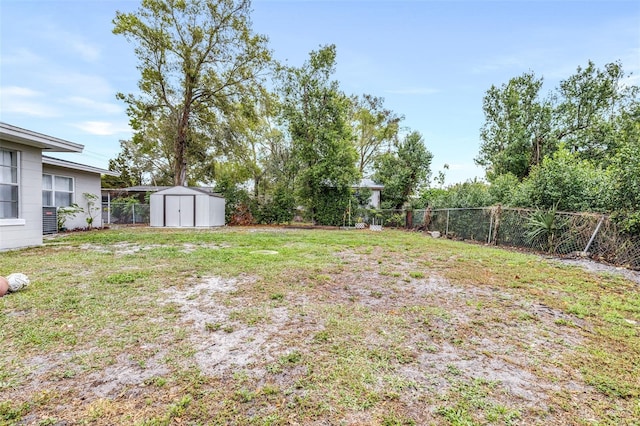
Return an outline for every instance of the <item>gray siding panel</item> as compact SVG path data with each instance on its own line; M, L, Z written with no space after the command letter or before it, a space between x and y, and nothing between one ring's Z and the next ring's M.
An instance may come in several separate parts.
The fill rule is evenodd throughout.
M41 205L42 189L42 174L41 153L40 149L12 143L2 140L0 143L0 147L20 151L19 168L19 219L23 220L25 224L11 225L15 221L0 219L0 249L8 249L38 245L42 244L42 210Z

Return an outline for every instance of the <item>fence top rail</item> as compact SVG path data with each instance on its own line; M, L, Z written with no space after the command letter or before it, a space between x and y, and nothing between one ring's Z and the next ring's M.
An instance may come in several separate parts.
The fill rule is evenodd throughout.
M499 206L489 206L485 207L456 208L445 208L431 209L432 212L457 211L468 210L493 210L498 208ZM587 216L596 218L609 217L609 215L604 214L600 213L586 212L572 212L558 211L555 213L564 215L583 216ZM502 211L530 212L538 211L536 209L524 208L500 207ZM424 211L428 209L419 209L414 211L415 212Z
M431 209L432 212L443 211L452 211L473 210L483 210L492 209L492 207L471 207L467 208L447 208ZM429 209L419 209L417 210L413 210L416 211L425 211Z

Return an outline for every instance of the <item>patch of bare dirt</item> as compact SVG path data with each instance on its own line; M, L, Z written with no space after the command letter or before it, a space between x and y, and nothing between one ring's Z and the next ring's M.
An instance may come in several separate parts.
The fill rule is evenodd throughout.
M327 320L324 308L339 305L348 310L365 310L405 325L400 328L383 323L365 325L373 330L366 342L373 347L398 345L408 357L390 373L412 385L397 397L407 414L419 424L427 424L438 418L434 410L461 384L481 380L496 388L490 398L493 403L518 410L524 419L544 419L561 425L567 418L561 413L551 414L559 394L568 401L568 405L582 407L584 419L592 416L589 406L603 396L582 381L579 372L566 367L563 360L580 349L588 324L575 317L501 288L454 284L412 261L393 263L392 273L379 260L385 254L375 249L370 253L342 252L336 256L337 269L312 282L303 277L294 277L299 290L285 295L282 303L255 303L257 277L228 278L202 277L170 287L155 296L159 305L175 307L179 313L177 323L170 325L183 331L192 354L172 362L193 362L204 376L223 379L240 370L250 371L253 380L262 381L267 375L267 366L291 351L311 352L312 337L325 328ZM28 358L24 364L32 366L28 381L20 392L33 393L44 387L73 392L86 401L123 397L140 398L149 380L171 374L167 358L172 347L143 343L137 355L121 353L105 368L85 374L75 359L85 354L53 354ZM271 379L283 388L295 388L294 382L307 373L304 367L296 366ZM349 414L342 424L374 424L374 412L360 411ZM124 255L155 247L121 243L107 249L111 254ZM82 249L102 251L104 246L86 245ZM68 371L68 377L52 376L52 371ZM204 246L184 245L183 250L190 252ZM422 278L411 277L415 271L422 271ZM287 396L292 401L299 389Z
M567 265L576 266L593 273L603 273L622 276L626 279L634 282L640 285L640 271L636 271L621 267L619 267L598 262L588 259L576 258L578 259L554 259L554 261Z
M130 255L167 246L168 245L153 244L143 245L126 242L122 242L109 245L91 244L87 243L80 246L80 249L87 250L99 253L103 253L112 254L118 257ZM183 253L191 253L199 249L215 250L227 247L227 246L219 244L202 244L182 243L184 244L174 245Z

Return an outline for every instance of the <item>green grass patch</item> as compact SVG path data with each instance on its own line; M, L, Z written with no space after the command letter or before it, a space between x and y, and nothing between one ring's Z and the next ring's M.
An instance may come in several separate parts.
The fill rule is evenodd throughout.
M389 230L378 233L347 231L285 231L279 228L203 230L126 228L73 234L50 240L42 247L1 253L0 275L23 271L33 282L27 289L0 299L0 424L47 423L56 407L68 407L54 421L83 424L339 424L353 422L386 425L435 424L525 424L566 423L633 424L640 412L640 331L640 286L614 275L596 275L531 255ZM532 407L510 394L501 382L477 379L473 363L485 360L484 366L505 363L532 381L540 380L546 408ZM92 390L120 368L135 379L106 398L93 397ZM258 254L260 250L278 251L277 255ZM217 363L206 362L223 353ZM29 386L38 379L39 390Z

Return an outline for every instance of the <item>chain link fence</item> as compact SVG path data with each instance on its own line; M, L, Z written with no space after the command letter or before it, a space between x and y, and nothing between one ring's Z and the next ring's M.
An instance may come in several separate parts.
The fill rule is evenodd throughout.
M527 209L519 209L495 207L480 208L419 210L408 211L392 210L354 209L345 216L345 225L358 228L373 225L381 225L385 227L404 228L435 232L446 238L475 241L493 245L515 247L558 256L586 256L593 259L632 269L640 270L640 236L623 234L608 216L584 213L555 212L546 232L535 232L534 217L539 211ZM102 209L103 224L149 224L149 205L132 203L103 203Z
M593 259L633 269L640 270L640 237L622 233L608 216L584 213L542 212L534 210L493 207L485 208L418 210L411 212L411 228L438 232L446 238L476 241L495 245L515 247L561 256L587 256ZM540 221L540 215L545 215L544 221Z
M104 224L150 224L149 204L128 203L102 203L102 218Z

